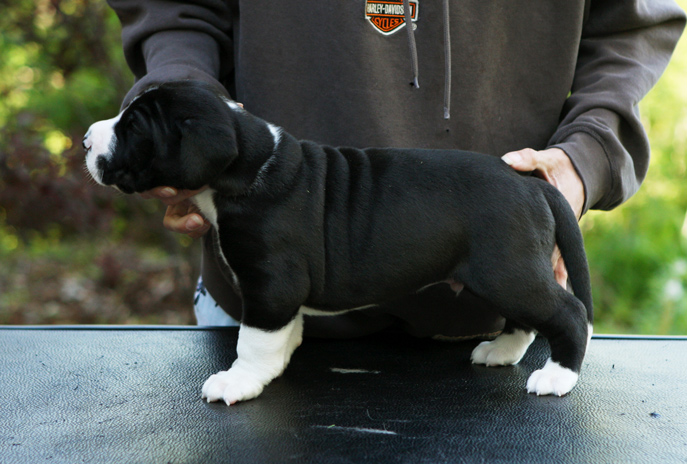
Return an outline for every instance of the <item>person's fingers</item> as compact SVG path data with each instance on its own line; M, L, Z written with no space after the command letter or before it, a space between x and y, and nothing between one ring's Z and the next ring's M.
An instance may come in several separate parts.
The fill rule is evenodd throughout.
M172 231L180 233L185 233L189 232L186 228L186 224L188 217L188 210L181 205L171 205L167 207L163 220L164 227Z
M542 178L556 187L560 189L560 183L555 171L557 160L553 159L551 151L539 151L527 148L518 151L507 153L501 159L514 169L523 172L529 172L534 171L536 175Z
M189 198L198 194L209 187L205 186L196 190L179 190L172 187L158 187L145 192L141 193L141 197L145 199L158 199L168 206L175 205L183 202Z
M202 225L196 229L192 229L187 235L194 239L199 238L205 235L211 228L211 224L204 220ZM187 229L191 229L192 227L196 227L197 223L194 219L189 219L189 221L195 221L191 227L187 221ZM198 216L197 214L193 216Z
M510 152L502 156L502 160L507 164L517 170L527 172L536 170L542 168L541 161L537 156L537 151L527 148L518 151Z
M199 213L198 214L193 206L186 202L168 206L167 210L163 219L163 224L166 229L179 233L187 234L193 238L197 238L203 235L209 230L210 226Z
M502 160L518 171L530 172L531 171L560 190L567 199L577 218L581 218L585 200L585 192L583 183L567 154L561 149L554 147L549 149L538 151L531 149L524 149L504 154Z
M140 194L143 199L157 199L162 201L167 207L163 221L163 226L167 229L174 232L185 234L193 238L198 238L204 235L211 228L211 224L205 220L196 207L189 199L208 188L208 185L196 190L182 190L171 187L164 186L155 188Z
M158 187L141 193L140 196L145 199L154 199L167 200L176 197L178 193L177 189L170 187Z
M210 229L210 225L205 223L201 216L193 212L192 214L185 216L166 215L163 221L165 228L174 232L188 235L193 238L197 238L205 234Z

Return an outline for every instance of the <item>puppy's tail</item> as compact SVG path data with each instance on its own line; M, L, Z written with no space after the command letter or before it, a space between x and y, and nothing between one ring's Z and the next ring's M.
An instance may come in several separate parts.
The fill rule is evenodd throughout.
M546 182L542 189L554 217L556 225L555 238L566 266L573 292L578 299L582 302L587 310L588 322L593 323L593 306L590 274L584 246L582 234L573 211L564 196L554 187Z

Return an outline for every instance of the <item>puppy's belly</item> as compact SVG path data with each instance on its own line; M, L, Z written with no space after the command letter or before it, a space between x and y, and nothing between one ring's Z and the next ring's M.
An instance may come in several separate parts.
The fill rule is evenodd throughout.
M299 310L300 314L311 316L335 316L343 314L348 312L353 311L371 308L378 306L377 304L371 304L358 307L348 309L338 310L322 310L313 308L306 306L301 306Z
M372 308L379 306L379 304L369 304L346 309L336 309L326 310L318 309L303 305L299 309L300 314L311 316L335 316L354 311ZM437 282L424 286L417 290L418 293L428 288L440 284L448 284L455 293L459 294L465 286L463 284L452 279L448 279L447 281Z

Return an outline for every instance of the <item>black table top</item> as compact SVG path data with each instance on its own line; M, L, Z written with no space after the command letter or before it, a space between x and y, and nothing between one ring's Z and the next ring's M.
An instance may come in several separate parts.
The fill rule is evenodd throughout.
M578 462L687 462L687 339L592 339L578 386L566 397L538 397L525 393L526 377L545 362L549 352L545 341L537 338L520 365L493 369L469 364L469 355L476 342L446 343L389 333L350 341L304 340L283 376L270 384L259 398L229 407L219 403L207 404L200 399L200 388L208 375L227 368L235 358L236 329L132 328L59 328L41 329L0 327L0 463L74 462L161 463L218 462L247 463L293 462L298 463Z

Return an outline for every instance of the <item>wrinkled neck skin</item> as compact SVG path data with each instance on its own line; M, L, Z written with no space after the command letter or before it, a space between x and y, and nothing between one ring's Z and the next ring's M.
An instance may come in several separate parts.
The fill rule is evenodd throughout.
M277 150L287 144L298 145L294 138L278 127L264 121L250 114L232 101L225 101L232 111L232 122L235 132L238 155L223 173L209 183L209 187L220 194L232 197L243 196L258 192L269 183L268 176L275 180L283 181L282 176L273 175L274 171L285 164L292 164L285 153L293 150Z

